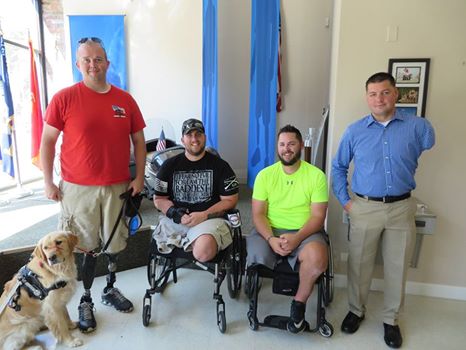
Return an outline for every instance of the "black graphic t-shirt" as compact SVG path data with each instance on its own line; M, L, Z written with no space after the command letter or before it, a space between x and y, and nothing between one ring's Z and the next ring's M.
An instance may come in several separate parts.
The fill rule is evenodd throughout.
M239 191L237 178L229 164L222 159L206 151L204 158L194 162L187 159L184 153L178 155L168 159L163 163L157 174L155 186L155 191L156 195L164 196L168 195L170 200L178 207L186 207L192 212L203 211L220 201L220 196L227 196L236 194Z

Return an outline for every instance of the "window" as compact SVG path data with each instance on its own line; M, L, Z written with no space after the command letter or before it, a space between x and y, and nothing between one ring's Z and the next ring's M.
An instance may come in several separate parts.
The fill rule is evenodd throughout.
M42 172L31 163L31 112L30 75L30 53L27 39L31 38L35 53L35 60L39 84L42 112L46 109L48 98L61 88L70 85L72 76L66 61L66 52L62 0L0 0L0 27L4 37L10 83L13 101L18 160L22 185L34 180L41 180L26 186L35 189L34 195L17 200L8 192L14 192L18 177L12 179L0 169L0 220L2 227L0 234L0 250L24 247L35 243L43 233L53 230L56 226L56 218L51 217L59 212L59 204L45 200L42 191ZM4 103L2 96L0 103Z
M48 97L69 83L71 75L66 66L66 60L62 4L61 0L50 0L45 2L38 0L11 0L0 2L0 28L3 32L14 111L14 121L16 136L16 153L18 162L20 179L16 170L15 179L0 171L0 189L15 186L19 180L24 183L41 178L42 174L40 170L31 163L31 105L30 82L30 55L28 43L28 37L32 40L39 84L42 111L44 112L48 102ZM45 57L43 50L47 53Z
M13 158L17 157L17 163L20 169L15 169L15 179L11 179L8 175L2 173L0 179L0 188L14 184L19 180L23 181L40 177L41 173L31 162L31 120L30 68L30 56L28 42L29 36L36 51L36 61L38 73L38 79L43 89L42 68L39 62L42 55L39 37L38 14L35 1L27 0L18 0L16 1L1 1L0 6L0 25L3 33L9 77L14 109L14 124L16 135L16 148ZM44 107L44 94L41 93L41 103ZM2 130L6 126L2 125Z

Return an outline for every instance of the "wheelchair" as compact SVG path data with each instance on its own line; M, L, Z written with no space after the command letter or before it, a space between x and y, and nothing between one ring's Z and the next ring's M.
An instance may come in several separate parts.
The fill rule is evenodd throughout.
M178 282L177 275L177 269L190 265L201 269L211 273L214 277L214 291L213 298L216 302L217 326L222 334L226 331L225 303L220 292L220 288L225 278L227 279L227 284L229 295L232 299L236 298L241 290L242 278L244 271L244 254L243 241L241 229L241 220L239 211L236 209L232 209L225 214L225 219L228 220L232 237L232 243L225 249L219 252L215 258L207 263L202 263L196 260L191 252L186 252L181 248L174 248L172 252L165 254L161 253L158 249L155 239L151 239L148 265L147 266L147 276L150 288L146 290L143 302L143 325L147 327L150 323L152 308L152 300L151 296L156 293L162 293L169 282L170 275L172 275L174 284Z
M258 318L258 301L259 291L261 287L261 278L269 278L273 279L273 293L283 295L294 296L298 290L299 282L299 273L297 269L293 271L286 258L278 260L273 270L261 264L254 264L246 268L245 292L249 299L249 309L247 315L250 328L255 331L261 326L286 330L289 316L271 315L266 316L261 323ZM315 332L319 331L322 336L327 337L331 337L334 332L332 324L327 321L325 317L325 307L329 305L333 301L334 290L333 277L334 279L332 249L330 240L328 235L325 231L323 235L328 245L328 267L315 282L315 288L317 288L317 310L315 327L312 329L306 320L306 326L304 331L311 332Z

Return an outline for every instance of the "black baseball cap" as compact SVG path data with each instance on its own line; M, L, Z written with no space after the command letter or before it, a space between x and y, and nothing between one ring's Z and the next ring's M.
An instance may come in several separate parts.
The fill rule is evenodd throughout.
M182 129L182 135L185 135L189 133L193 130L197 130L202 133L205 134L205 129L203 124L202 121L201 121L197 119L191 118L183 122Z

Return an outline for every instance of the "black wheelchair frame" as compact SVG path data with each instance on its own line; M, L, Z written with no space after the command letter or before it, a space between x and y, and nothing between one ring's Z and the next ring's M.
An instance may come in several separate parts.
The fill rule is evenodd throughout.
M259 326L275 328L286 330L289 316L271 315L266 316L261 323L258 318L258 299L259 291L261 287L260 278L271 278L286 279L289 287L282 291L273 291L277 294L288 295L294 296L299 285L299 272L293 270L286 260L288 259L283 259L273 270L263 265L253 265L246 268L245 292L249 299L249 309L247 315L249 323L249 327L254 331L258 330ZM327 233L324 234L328 247L328 267L317 280L314 287L317 288L317 304L316 325L312 329L306 320L305 332L315 332L319 331L322 336L327 337L331 337L334 332L333 326L325 319L325 307L329 305L333 299L334 291L334 287L333 280L334 276L333 271L333 260L331 243Z
M234 209L227 212L225 218L230 222L230 231L232 235L232 244L222 251L220 251L214 259L206 263L202 263L196 260L191 252L186 252L181 248L175 248L171 253L165 254L159 252L155 240L151 239L151 246L149 254L149 261L147 267L147 275L150 288L146 290L143 302L143 312L142 317L144 326L148 326L151 318L152 306L152 300L151 296L156 293L162 293L169 281L170 275L172 275L174 284L178 282L177 273L177 269L191 265L211 273L214 277L213 281L215 285L213 297L216 302L217 326L222 334L226 331L225 304L219 288L226 277L229 295L232 299L237 297L241 289L242 277L244 270L243 241L241 229L241 219L239 210Z

